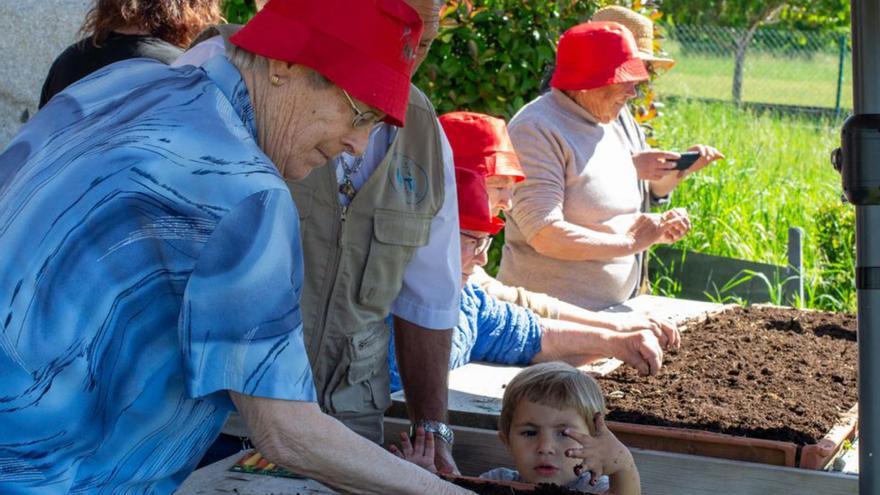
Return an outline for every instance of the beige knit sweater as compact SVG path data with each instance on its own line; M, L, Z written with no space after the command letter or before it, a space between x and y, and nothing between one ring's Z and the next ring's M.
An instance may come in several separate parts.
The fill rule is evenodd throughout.
M617 125L598 123L589 113L560 91L554 89L529 103L514 116L509 125L510 135L525 172L526 180L516 185L513 194L513 207L506 217L505 243L498 280L509 286L520 286L532 291L544 293L590 310L597 310L625 301L632 293L638 278L638 267L634 255L591 261L565 261L544 256L536 252L527 242L543 227L560 220L596 230L623 234L639 211L641 200L636 173L625 137Z
M556 298L543 294L530 291L522 287L514 287L505 285L490 275L481 267L475 267L473 274L469 277L468 282L475 284L491 296L501 301L512 303L526 308L543 318L560 319L560 301Z

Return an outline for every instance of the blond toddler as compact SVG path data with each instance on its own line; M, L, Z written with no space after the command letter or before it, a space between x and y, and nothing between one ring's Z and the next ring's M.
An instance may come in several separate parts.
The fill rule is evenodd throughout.
M530 483L552 483L588 493L612 493L624 495L641 494L639 475L630 452L607 428L604 421L605 406L602 392L594 379L571 365L560 362L549 362L528 367L515 376L505 390L499 422L499 437L511 453L516 469L496 468L480 476L489 479L522 481Z

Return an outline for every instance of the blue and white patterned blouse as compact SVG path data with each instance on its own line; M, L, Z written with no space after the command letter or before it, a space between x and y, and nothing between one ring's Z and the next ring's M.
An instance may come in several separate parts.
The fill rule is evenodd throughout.
M0 494L171 493L189 473L218 433L232 405L226 389L247 395L314 402L316 395L303 342L299 301L303 272L296 207L275 167L256 145L253 111L240 73L221 56L202 67L169 68L159 63L137 60L113 64L65 90L25 125L0 158Z

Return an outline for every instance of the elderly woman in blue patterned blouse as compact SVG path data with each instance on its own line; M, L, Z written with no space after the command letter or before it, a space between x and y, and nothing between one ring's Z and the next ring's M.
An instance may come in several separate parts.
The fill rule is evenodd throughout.
M103 69L62 91L29 122L0 156L0 282L3 323L0 334L0 493L171 493L190 472L235 406L242 414L260 451L276 463L350 493L459 493L463 491L367 442L319 410L302 336L302 319L299 305L303 271L297 211L283 179L299 179L340 152L362 153L372 124L381 118L402 126L408 94L412 58L422 25L417 14L400 0L345 2L348 16L339 16L339 1L274 0L233 38L230 57L217 57L200 68L173 68L146 60L128 61Z

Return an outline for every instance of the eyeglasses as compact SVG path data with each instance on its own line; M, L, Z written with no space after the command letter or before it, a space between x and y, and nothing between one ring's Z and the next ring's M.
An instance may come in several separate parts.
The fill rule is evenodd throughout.
M493 240L492 236L477 237L460 231L460 235L465 237L473 241L474 245L473 252L473 256L477 256L481 255L486 252L489 248Z
M374 125L380 121L381 117L371 110L365 111L361 111L356 105L351 97L346 90L340 88L354 114L350 125L354 128L360 128Z

